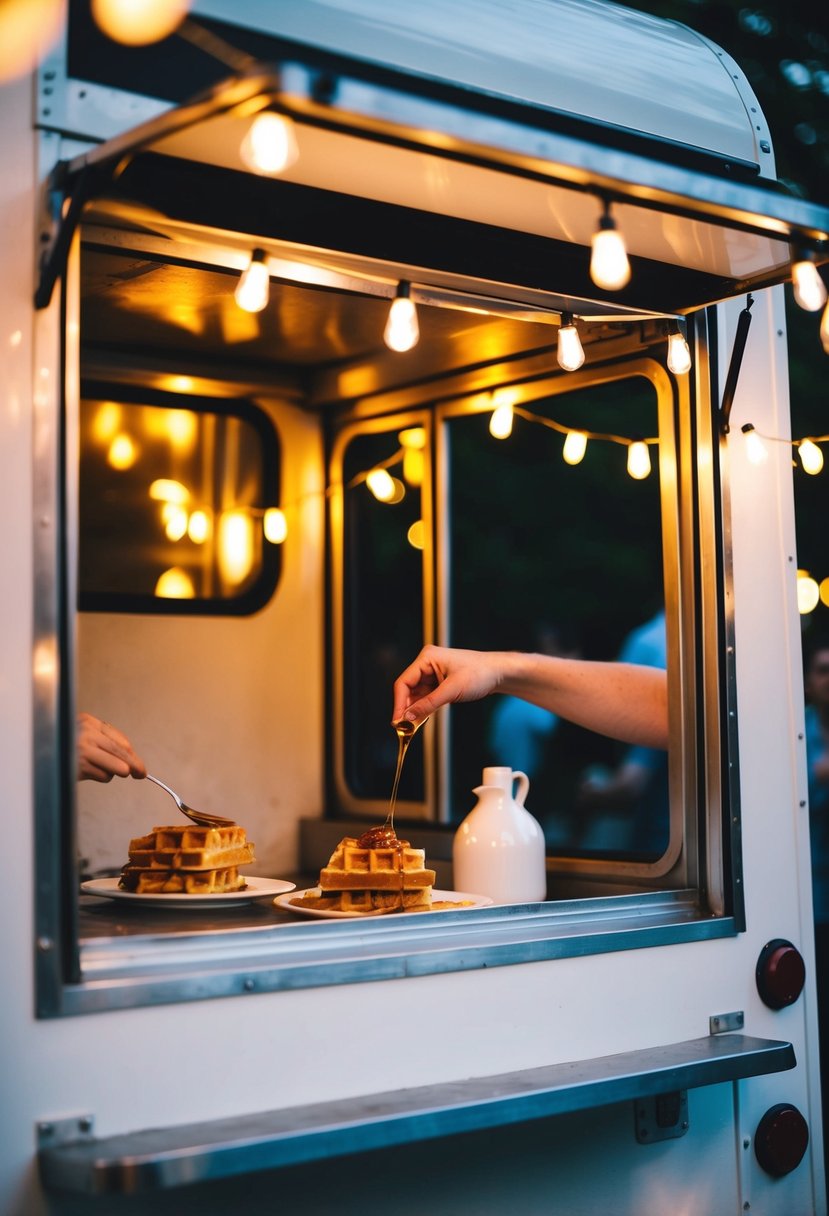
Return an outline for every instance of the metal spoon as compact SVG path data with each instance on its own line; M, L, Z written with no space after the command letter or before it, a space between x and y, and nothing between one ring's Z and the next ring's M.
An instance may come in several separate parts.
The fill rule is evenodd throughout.
M148 772L146 778L161 787L173 798L181 812L195 823L202 826L211 827L231 826L235 825L235 821L215 815L195 810L183 802L179 795L163 782Z

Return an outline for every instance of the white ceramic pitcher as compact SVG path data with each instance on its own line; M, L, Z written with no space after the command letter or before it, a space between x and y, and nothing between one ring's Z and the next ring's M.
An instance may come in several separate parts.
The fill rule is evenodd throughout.
M472 791L479 800L456 831L453 843L453 877L455 890L489 896L496 904L545 901L547 892L544 836L540 825L524 806L530 782L525 773L506 767L488 767L483 770L483 783Z

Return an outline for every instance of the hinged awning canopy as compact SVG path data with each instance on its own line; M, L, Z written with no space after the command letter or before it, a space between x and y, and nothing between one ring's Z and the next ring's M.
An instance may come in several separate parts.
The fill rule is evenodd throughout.
M677 315L787 279L794 250L807 249L821 262L828 258L829 209L789 195L757 175L658 139L643 140L608 124L575 124L549 109L355 60L335 72L297 58L233 76L202 96L97 147L61 168L62 185L72 201L62 224L71 229L89 198L107 199L127 220L160 232L185 223L248 247L289 239L299 260L303 246L318 247L297 217L313 212L316 199L329 199L323 247L362 257L383 256L430 271L461 272L468 274L475 247L484 278L494 278L485 265L496 250L509 262L496 281L549 294L549 307L575 311L585 317ZM255 114L272 109L294 121L299 155L294 164L274 178L249 172L239 150ZM590 243L606 200L625 239L634 270L629 285L620 291L602 292L588 277ZM67 240L57 232L44 262L38 304L48 300Z

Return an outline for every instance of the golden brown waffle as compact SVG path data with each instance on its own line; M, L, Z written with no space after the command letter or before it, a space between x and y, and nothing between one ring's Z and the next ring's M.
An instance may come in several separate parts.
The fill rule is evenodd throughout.
M206 895L241 890L246 886L245 878L233 867L199 871L190 871L154 869L145 869L126 865L121 872L120 885L123 889L140 894L173 894Z
M142 869L187 870L212 870L247 864L255 860L253 844L246 839L245 829L237 825L222 827L187 826L155 827L148 835L132 839L129 848L129 862L131 866Z
M430 907L432 888L436 876L434 871L425 867L425 851L411 847L408 841L398 840L389 844L388 831L382 844L373 847L363 838L346 837L338 844L327 865L320 872L319 906L329 910L360 914L383 911L424 909Z

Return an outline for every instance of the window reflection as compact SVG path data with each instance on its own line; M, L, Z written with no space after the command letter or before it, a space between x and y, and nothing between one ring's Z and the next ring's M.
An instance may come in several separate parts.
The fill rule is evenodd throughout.
M87 386L81 401L80 424L79 535L79 598L81 608L132 611L251 611L263 604L275 587L280 562L278 543L285 538L285 529L272 526L278 502L278 451L274 429L264 413L245 403L227 403L121 387L106 391L100 386Z
M516 413L509 439L492 438L489 413L458 416L448 420L449 496L448 500L450 645L483 649L516 649L609 660L617 658L665 666L660 490L656 447L649 446L651 469L645 476L630 475L626 445L591 439L573 462L573 442L557 431ZM526 806L543 825L550 852L653 858L666 849L669 833L667 754L642 748L631 749L578 728L517 699L496 696L452 712L449 776L451 822L459 822L468 811L483 765L502 764L526 771L532 780ZM564 393L528 404L528 411L582 433L608 433L636 439L658 435L656 390L648 380L638 377Z
M356 436L347 446L343 460L344 502L344 543L343 600L344 628L345 777L350 790L359 798L389 801L397 756L397 739L390 725L392 682L423 645L422 463L422 430L398 431ZM423 742L418 735L410 746L400 783L398 803L424 800Z

